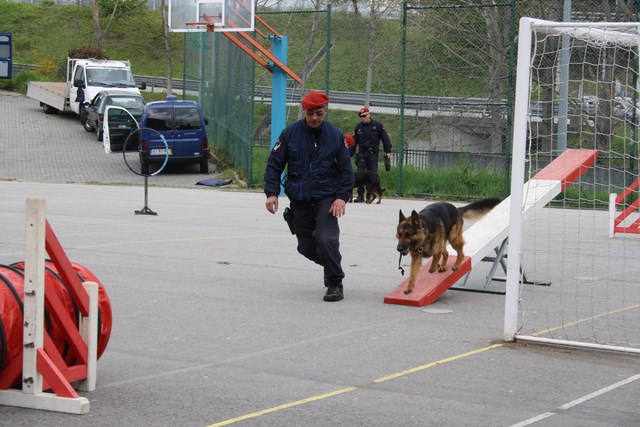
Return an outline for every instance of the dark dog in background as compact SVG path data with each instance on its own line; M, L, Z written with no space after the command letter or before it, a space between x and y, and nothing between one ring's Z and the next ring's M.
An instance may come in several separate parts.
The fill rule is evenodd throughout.
M411 267L409 284L404 293L408 294L413 291L416 279L422 266L422 258L433 257L429 270L429 273L445 271L449 254L447 250L447 241L457 253L456 261L452 267L452 271L457 271L465 257L463 249L465 242L462 235L464 218L471 219L483 216L502 201L498 198L486 198L458 208L448 202L437 202L429 205L418 213L414 209L409 217L405 217L400 209L396 236L398 240L397 249L402 255L411 254Z
M376 204L380 204L382 197L382 193L386 189L382 189L380 183L380 176L376 172L370 171L355 171L354 174L355 178L354 185L354 190L364 185L366 189L367 199L366 203L371 204L377 198L378 200ZM352 196L348 202L352 202L353 196Z

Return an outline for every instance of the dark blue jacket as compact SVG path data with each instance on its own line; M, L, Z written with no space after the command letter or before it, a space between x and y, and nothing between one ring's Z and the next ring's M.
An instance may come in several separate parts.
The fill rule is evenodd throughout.
M345 146L343 133L335 126L328 122L323 121L321 131L321 139L315 148L307 126L303 118L287 126L282 132L272 150L268 159L264 177L264 191L267 197L280 195L281 174L287 166L284 184L284 192L290 199L299 200L321 199L331 197L348 201L353 191L354 179L352 164L348 150Z
M390 139L381 122L374 120L370 120L372 121L366 124L361 122L356 125L354 132L354 137L356 145L351 149L351 155L355 154L356 146L361 151L371 150L377 153L379 150L379 145L381 141L383 145L383 149L385 153L391 153L392 147Z

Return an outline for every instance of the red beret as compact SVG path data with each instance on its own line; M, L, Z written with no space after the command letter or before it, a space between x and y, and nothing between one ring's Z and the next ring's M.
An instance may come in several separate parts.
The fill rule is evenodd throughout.
M366 107L364 107L359 110L358 115L361 117L369 113L369 109Z
M353 135L349 134L344 134L344 138L346 142L348 147L352 147L355 146L355 141Z
M322 107L329 102L329 98L323 92L317 91L309 92L302 100L302 105L303 109L308 110L316 109Z

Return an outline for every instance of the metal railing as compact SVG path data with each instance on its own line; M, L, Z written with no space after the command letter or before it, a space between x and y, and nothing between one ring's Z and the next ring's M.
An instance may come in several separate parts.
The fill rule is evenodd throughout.
M486 99L480 98L445 97L406 95L404 101L406 110L410 110L412 115L422 112L439 112L455 114L470 114L480 116L488 116L497 110L504 111L507 107L507 101L492 102ZM361 92L337 91L329 91L328 95L333 105L337 104L360 107L364 105L365 94ZM372 93L369 97L369 106L388 109L400 109L400 95L394 94ZM166 78L157 76L133 75L138 84L143 82L147 84L147 89L152 92L156 89L162 90L166 89ZM201 83L197 80L171 79L172 88L177 91L185 90L198 93ZM256 102L271 102L272 90L270 86L255 86L254 95ZM298 87L287 88L286 100L293 104L300 104L302 96L302 90ZM13 74L26 69L36 69L38 65L12 63Z

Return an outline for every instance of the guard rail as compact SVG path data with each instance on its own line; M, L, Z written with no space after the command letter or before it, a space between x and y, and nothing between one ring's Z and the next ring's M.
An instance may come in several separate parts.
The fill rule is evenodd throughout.
M472 114L483 116L493 113L497 110L502 111L506 110L507 104L506 100L495 102L480 98L445 97L406 95L404 99L404 108L416 111L436 111L440 112ZM365 94L361 92L337 91L330 91L328 95L332 104L359 106L365 105ZM369 97L369 106L388 109L400 109L401 95L391 94L371 93ZM147 90L162 89L166 88L166 78L162 77L139 75L134 75L135 80L140 83L145 82L147 86ZM198 93L201 83L197 80L172 79L172 89L179 91L185 90ZM256 86L254 90L254 99L258 102L271 102L271 87L265 86ZM287 88L286 98L288 102L298 105L301 101L302 92L299 87ZM13 63L13 74L25 69L33 69L38 67L34 65Z

